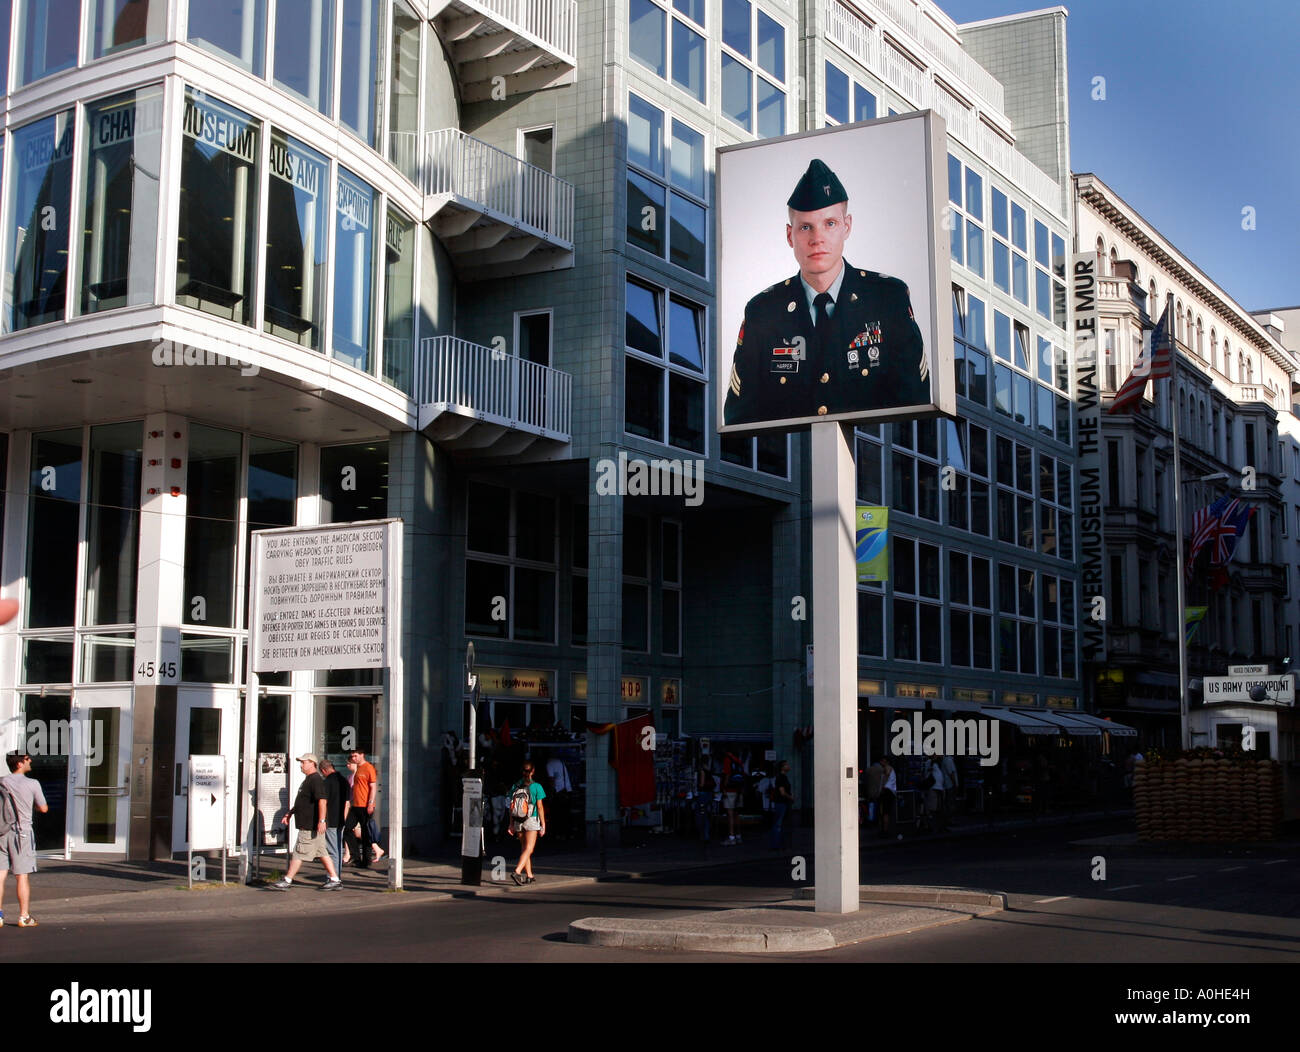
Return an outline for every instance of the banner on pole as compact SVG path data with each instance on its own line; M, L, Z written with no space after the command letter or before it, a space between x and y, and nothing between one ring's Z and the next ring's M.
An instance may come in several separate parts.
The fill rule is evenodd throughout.
M882 582L888 580L889 573L888 552L888 507L858 505L856 509L856 557L858 582Z
M1185 634L1186 644L1190 643L1204 617L1207 610L1207 606L1188 606L1185 613Z

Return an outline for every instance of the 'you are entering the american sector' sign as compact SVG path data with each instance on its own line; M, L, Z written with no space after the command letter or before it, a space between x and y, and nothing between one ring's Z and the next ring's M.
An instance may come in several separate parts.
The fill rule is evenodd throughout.
M388 522L255 532L253 636L251 640L255 672L383 667L387 664L388 624Z

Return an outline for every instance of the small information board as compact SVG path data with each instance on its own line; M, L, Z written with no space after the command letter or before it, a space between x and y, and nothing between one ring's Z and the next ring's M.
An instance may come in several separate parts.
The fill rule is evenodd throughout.
M225 845L225 790L226 762L224 757L191 755L189 759L189 801L190 813L189 846L191 851L221 850Z

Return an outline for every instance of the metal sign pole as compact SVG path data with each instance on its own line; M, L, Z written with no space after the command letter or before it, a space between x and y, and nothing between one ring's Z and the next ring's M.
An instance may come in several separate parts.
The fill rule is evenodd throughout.
M857 769L856 511L853 425L828 422L811 424L813 641L817 664L813 692L814 706L815 912L854 913L859 909L858 788Z
M403 888L404 860L404 732L405 728L402 611L403 523L399 520L388 524L387 562L385 569L388 583L387 624L387 663L385 679L388 716L389 785L388 790L389 845L390 858L389 887L395 890Z
M185 785L187 805L187 871L188 889L193 890L193 838L192 834L194 825L193 820L193 794L190 784ZM187 760L187 775L190 783L192 783L192 758Z

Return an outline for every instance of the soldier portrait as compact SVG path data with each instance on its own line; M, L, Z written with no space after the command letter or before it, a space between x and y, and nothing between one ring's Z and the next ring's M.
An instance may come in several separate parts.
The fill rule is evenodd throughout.
M890 418L931 415L952 397L933 376L944 340L934 321L937 256L948 247L936 234L933 188L923 150L908 159L896 148L888 162L875 163L886 154L862 151L861 145L876 129L863 125L755 145L746 157L742 146L718 157L745 161L747 167L732 163L729 183L719 185L723 208L719 237L723 244L719 280L719 341L720 427L757 431L766 423L792 427L823 419ZM895 267L901 265L919 293L919 300ZM743 219L745 228L737 231L726 216ZM916 132L929 133L915 118L909 118Z

